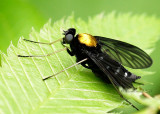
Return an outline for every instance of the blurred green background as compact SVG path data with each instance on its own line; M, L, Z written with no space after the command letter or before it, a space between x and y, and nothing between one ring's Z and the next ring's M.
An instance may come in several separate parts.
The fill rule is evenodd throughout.
M75 17L80 17L83 19L87 20L88 16L93 16L99 13L103 12L108 13L112 11L116 11L117 13L122 12L131 12L134 14L140 14L145 13L148 15L155 15L160 16L160 1L156 0L0 0L0 51L1 49L4 53L5 52L11 41L15 44L16 44L20 36L28 37L28 35L30 32L32 27L33 27L37 30L39 30L49 19L50 18L54 21L62 18L69 15L74 11Z
M105 12L105 14L115 11L118 13L126 13L130 12L134 14L141 14L145 13L147 15L156 15L159 19L160 15L160 1L158 0L9 0L3 1L1 0L0 3L0 50L6 53L6 51L11 41L16 45L18 40L22 35L26 38L27 38L30 32L32 27L39 31L42 26L51 18L53 22L64 17L68 16L74 12L75 16L75 17L79 17L85 20L87 20L89 16L93 16L102 12ZM159 94L160 89L159 86L159 77L144 77L144 79L145 79L155 84L153 85L146 85L145 88L149 90L151 95ZM157 49L160 49L160 40L156 45L156 49L151 55L154 61L155 60L159 60L156 58L160 58L159 50ZM156 75L160 74L160 70L156 68L160 66L160 61L156 61L152 67L151 66L150 70L156 72Z

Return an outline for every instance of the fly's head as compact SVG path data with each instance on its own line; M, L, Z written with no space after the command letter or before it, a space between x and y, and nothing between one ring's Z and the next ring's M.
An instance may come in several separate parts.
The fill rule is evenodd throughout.
M77 30L73 28L70 28L66 31L64 31L63 35L65 35L64 39L63 37L63 41L62 44L70 44L72 41L75 35L76 31Z

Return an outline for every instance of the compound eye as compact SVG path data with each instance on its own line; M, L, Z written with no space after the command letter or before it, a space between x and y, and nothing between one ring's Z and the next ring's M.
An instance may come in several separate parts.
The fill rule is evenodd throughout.
M65 37L65 41L66 43L70 43L73 39L73 35L71 34L67 34Z

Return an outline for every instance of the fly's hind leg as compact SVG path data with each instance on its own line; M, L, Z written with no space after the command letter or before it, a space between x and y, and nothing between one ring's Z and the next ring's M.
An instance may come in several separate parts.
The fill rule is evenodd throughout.
M88 58L86 58L82 60L64 69L57 73L50 76L48 76L42 79L44 80L48 79L61 73L67 70L68 69L69 69L75 66L84 62L88 60Z

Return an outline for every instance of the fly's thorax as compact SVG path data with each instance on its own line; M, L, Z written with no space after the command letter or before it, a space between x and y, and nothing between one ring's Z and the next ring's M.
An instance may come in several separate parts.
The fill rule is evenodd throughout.
M77 35L78 39L78 41L82 44L84 44L89 47L96 47L97 45L97 41L95 37L89 34L85 33L82 33Z

